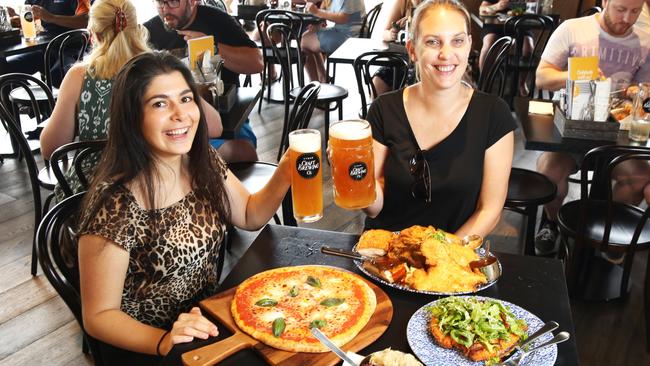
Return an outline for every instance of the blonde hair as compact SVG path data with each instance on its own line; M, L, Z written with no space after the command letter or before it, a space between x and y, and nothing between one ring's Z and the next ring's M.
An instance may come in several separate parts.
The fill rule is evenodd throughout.
M456 11L463 15L466 25L466 29L468 36L470 32L471 19L468 11L460 1L456 0L427 0L418 5L414 14L412 23L409 30L409 37L412 42L416 43L420 34L419 25L427 12L438 7L442 7Z
M133 57L141 53L151 51L147 44L148 38L147 29L137 23L136 10L130 0L97 0L92 6L90 10L88 29L93 33L93 49L86 61L88 73L93 77L103 79L112 79L124 64Z

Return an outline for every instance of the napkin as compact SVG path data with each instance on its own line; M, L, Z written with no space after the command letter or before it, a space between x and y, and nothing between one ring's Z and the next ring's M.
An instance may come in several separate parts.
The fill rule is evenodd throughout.
M554 110L553 103L548 102L530 101L529 100L529 105L528 112L533 114L548 115L552 115L554 114Z

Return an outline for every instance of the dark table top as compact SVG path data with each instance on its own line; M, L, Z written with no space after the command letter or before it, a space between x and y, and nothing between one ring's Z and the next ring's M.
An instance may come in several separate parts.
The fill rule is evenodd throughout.
M21 42L16 44L4 46L0 46L0 57L5 58L11 56L42 49L45 49L47 45L54 37L48 34L43 33L38 35L34 41L27 42L22 36L21 38Z
M406 48L404 45L396 43L389 43L374 39L360 38L348 38L345 42L328 57L328 62L335 63L352 64L355 59L360 55L366 52L375 51L388 51L406 53Z
M481 29L488 33L493 32L497 32L502 31L505 23L511 16L508 16L504 14L496 15L477 15L473 13L470 13L470 16L473 22ZM551 14L547 16L550 16L554 21L556 27L559 23L559 14Z
M292 10L288 12L294 15L300 16L303 20L303 25L312 24L318 24L325 21L325 20L314 15L310 13L301 12ZM237 11L233 12L232 16L239 20L256 21L256 13L248 11L240 13L237 8ZM282 16L273 17L272 15L271 19L280 21ZM265 8L261 10L266 10ZM272 10L277 10L276 8Z
M578 359L574 329L562 264L559 260L545 258L495 253L503 265L503 275L495 285L478 293L478 295L498 298L515 304L533 313L545 321L554 320L560 324L560 329L570 332L572 337L569 341L558 345L558 357L556 365L578 365ZM360 273L351 260L322 254L319 248L324 245L349 249L356 243L358 235L285 226L267 225L262 231L222 284L223 290L236 286L247 278L262 271L278 267L311 264L332 265ZM359 353L365 354L391 347L400 351L411 352L406 337L406 325L414 312L438 297L407 292L378 284L390 297L394 310L393 318L388 329L379 339ZM164 360L162 365L181 365L180 355L184 352L227 337L226 330L220 327L221 334L215 339L176 346ZM264 361L252 350L244 350L226 359L221 365L265 365ZM238 230L233 237L233 246L251 239L249 235Z
M259 87L239 87L237 90L237 99L231 110L225 113L220 113L223 129L222 138L233 138L248 118L251 112L261 95L262 89Z
M579 154L584 154L595 147L614 144L623 146L635 144L640 145L629 140L627 130L620 130L616 141L605 141L581 139L569 138L563 138L553 122L553 116L533 114L528 114L528 98L516 97L514 103L514 107L516 115L523 129L526 149L531 150L574 153ZM644 145L650 147L650 141Z

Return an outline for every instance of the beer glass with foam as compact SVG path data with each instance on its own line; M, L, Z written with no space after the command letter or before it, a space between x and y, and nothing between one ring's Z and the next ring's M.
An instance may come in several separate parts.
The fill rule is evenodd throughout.
M372 146L373 142L371 128L368 122L364 120L344 120L331 125L329 133L329 145L330 161L332 165L333 187L334 202L340 207L347 209L358 209L370 206L376 200L373 153Z
M321 138L319 130L307 129L295 130L289 134L289 156L292 168L291 186L294 216L298 222L314 222L320 219L323 215L322 178L321 164L322 160L321 155Z

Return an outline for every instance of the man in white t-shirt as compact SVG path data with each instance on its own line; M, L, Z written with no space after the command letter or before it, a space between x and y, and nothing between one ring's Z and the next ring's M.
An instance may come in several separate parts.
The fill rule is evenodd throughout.
M599 56L599 67L603 75L612 78L612 90L624 89L639 82L650 81L650 61L648 57L650 50L650 31L634 25L642 10L644 0L603 0L603 13L580 18L566 20L555 31L549 39L536 72L536 84L539 89L558 90L566 86L568 57L577 56ZM564 153L544 152L537 161L537 169L557 185L557 198L545 206L545 217L536 236L536 248L538 252L547 253L553 251L558 234L557 225L557 215L568 190L568 176L577 170L579 157ZM618 166L613 175L616 182L613 191L615 200L636 205L644 198L650 203L650 167L645 162L629 161Z

